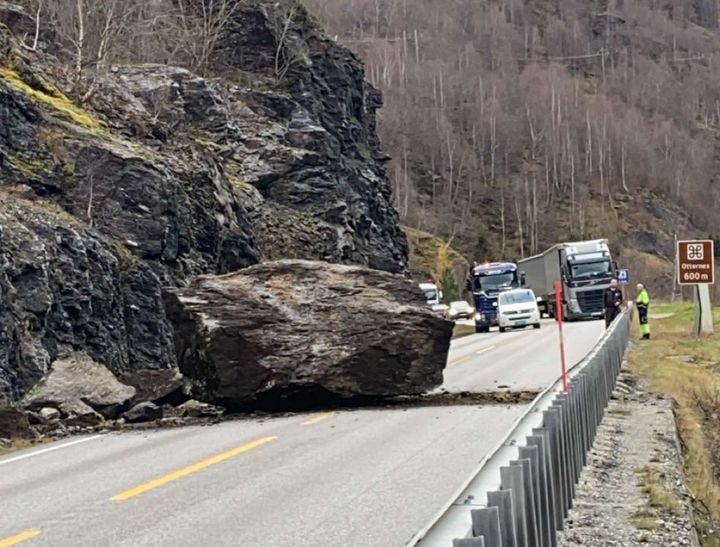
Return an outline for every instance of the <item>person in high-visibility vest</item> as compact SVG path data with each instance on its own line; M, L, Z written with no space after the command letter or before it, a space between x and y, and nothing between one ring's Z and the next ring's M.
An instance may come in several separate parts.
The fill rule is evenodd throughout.
M642 335L642 339L650 339L650 328L648 316L648 312L650 300L649 295L643 284L638 284L637 287L638 294L636 300L636 304L638 309L639 319Z

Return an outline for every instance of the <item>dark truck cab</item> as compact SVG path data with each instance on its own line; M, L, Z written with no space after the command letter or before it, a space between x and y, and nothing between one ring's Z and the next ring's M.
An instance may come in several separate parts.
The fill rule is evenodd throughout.
M503 262L494 262L475 266L471 271L467 284L467 290L471 292L475 309L475 329L477 333L488 332L491 326L497 325L497 318L498 294L503 291L521 287L524 283L523 277L515 263Z

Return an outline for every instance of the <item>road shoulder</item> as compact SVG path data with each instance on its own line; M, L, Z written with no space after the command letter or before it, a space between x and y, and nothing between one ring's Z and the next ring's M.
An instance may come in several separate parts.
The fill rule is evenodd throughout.
M574 505L569 514L564 531L559 534L558 546L595 545L649 545L690 546L697 545L690 496L686 488L671 399L648 392L645 382L624 371L608 408L581 476Z

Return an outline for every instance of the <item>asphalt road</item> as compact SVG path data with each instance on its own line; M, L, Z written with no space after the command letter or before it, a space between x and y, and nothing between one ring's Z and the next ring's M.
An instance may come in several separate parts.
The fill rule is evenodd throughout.
M448 392L489 390L507 388L514 390L542 390L558 378L561 372L557 323L553 319L542 320L542 329L524 328L501 333L494 328L490 333L470 335L453 341L442 388ZM568 367L582 359L604 331L604 321L593 320L563 324L566 361Z
M237 420L210 426L76 438L0 458L0 546L107 546L388 547L404 545L417 530L430 521L480 461L495 446L525 407L519 406L464 406L342 411L257 420ZM460 390L485 389L505 384L515 388L544 386L557 377L557 331L544 325L544 329L474 335L454 342L446 375L446 388ZM592 347L602 330L601 322L567 324L566 337L571 363Z

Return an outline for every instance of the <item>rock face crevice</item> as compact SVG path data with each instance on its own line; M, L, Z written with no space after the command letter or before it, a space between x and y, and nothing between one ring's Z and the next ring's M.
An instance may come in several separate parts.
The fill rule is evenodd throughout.
M120 66L98 76L94 91L82 106L61 90L68 89L67 73L54 56L21 49L11 32L22 32L26 22L19 11L1 19L13 25L12 30L0 25L0 392L17 401L64 351L82 351L117 374L127 371L173 368L178 362L161 294L162 287L183 287L196 275L229 273L270 259L305 259L359 265L402 274L407 268L407 245L393 208L375 128L375 111L382 104L378 93L365 82L362 63L350 52L323 35L303 9L299 9L282 43L284 68L280 76L273 63L281 37L277 24L282 3L252 0L245 3L220 41L212 62L216 78L204 78L182 68L156 65Z

